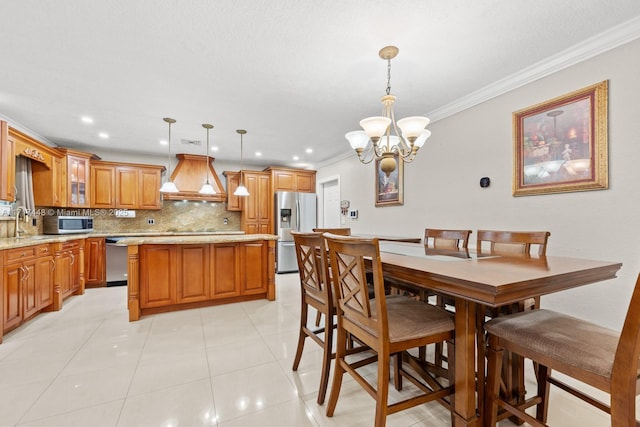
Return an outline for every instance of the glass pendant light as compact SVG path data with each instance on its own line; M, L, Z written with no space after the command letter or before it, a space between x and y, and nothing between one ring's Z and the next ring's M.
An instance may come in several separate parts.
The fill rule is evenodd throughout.
M175 193L179 192L177 186L171 180L171 125L177 121L171 118L162 118L169 125L168 140L168 175L167 173L168 178L166 182L162 186L159 191L163 193Z
M206 158L205 156L206 164L206 181L203 185L199 191L200 194L212 195L216 194L215 190L209 181L209 132L214 126L210 124L202 124L201 126L207 130L207 139Z
M240 134L241 150L241 163L240 176L239 185L233 194L236 196L249 196L249 193L247 189L243 184L242 174L243 166L243 135L247 133L247 130L240 129L235 131Z

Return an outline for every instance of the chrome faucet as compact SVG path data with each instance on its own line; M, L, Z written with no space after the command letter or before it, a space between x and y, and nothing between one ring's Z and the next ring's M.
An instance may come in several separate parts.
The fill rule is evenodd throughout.
M15 222L14 237L17 238L23 237L19 234L24 233L25 233L25 230L21 230L19 227L20 215L22 211L22 213L24 217L24 221L28 223L28 220L27 211L25 207L19 206L20 207L16 207L15 214Z

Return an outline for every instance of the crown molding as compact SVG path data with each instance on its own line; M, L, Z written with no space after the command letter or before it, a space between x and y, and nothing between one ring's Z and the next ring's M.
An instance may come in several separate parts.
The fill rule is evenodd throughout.
M640 38L640 16L596 35L509 76L484 87L459 99L434 110L427 114L432 122L443 119L520 87L574 65L637 39Z

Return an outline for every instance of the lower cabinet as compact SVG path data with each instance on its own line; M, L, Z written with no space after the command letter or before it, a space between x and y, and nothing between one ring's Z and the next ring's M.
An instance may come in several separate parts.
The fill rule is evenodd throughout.
M181 244L141 245L139 251L140 267L139 290L140 308L145 309L181 304L195 303L256 295L266 295L269 282L268 277L269 241L257 241L255 242L200 244Z
M85 279L85 287L100 287L106 285L106 252L105 237L90 237L85 239L84 252L84 257L85 261L84 265Z
M3 304L2 317L2 331L7 331L15 328L40 311L53 303L53 280L54 264L49 245L39 245L35 246L13 249L4 251L3 257L4 265L2 271Z
M54 310L58 310L61 308L63 299L73 294L79 295L84 293L84 239L73 240L53 244L56 246L54 258L56 267L54 281Z

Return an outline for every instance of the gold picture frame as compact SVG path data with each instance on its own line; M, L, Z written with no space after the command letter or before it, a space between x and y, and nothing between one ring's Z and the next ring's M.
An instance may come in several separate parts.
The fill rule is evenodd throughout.
M386 173L381 170L380 163L381 163L380 159L375 159L375 206L380 207L398 205L403 205L404 201L403 180L403 159L396 153L394 157L397 166L396 169L387 176Z
M608 183L608 82L604 81L513 113L513 134L514 154L513 177L513 196L520 196L607 189Z

